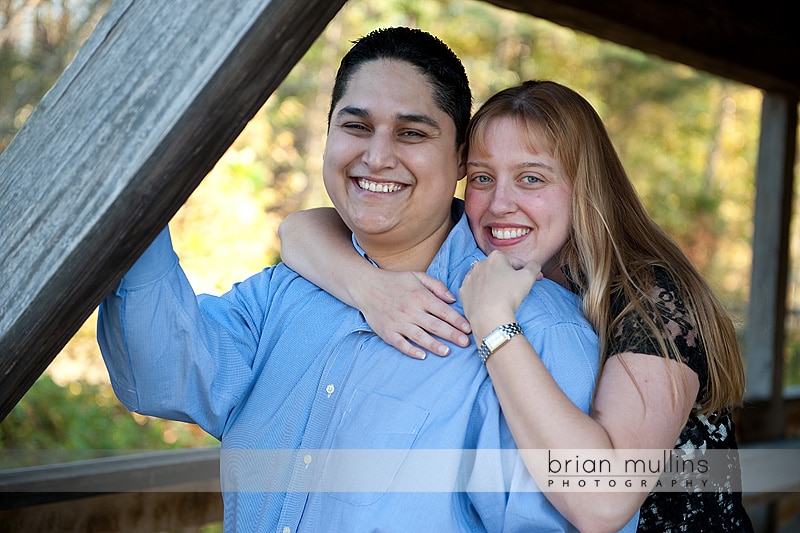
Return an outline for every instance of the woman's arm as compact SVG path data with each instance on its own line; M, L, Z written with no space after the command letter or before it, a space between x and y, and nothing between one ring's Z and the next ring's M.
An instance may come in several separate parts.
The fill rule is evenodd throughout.
M621 353L610 358L605 365L598 383L592 416L585 414L565 396L536 352L523 335L516 335L487 360L486 365L511 432L529 471L557 509L579 529L616 531L632 518L649 492L616 492L546 491L549 464L535 450L584 450L586 458L607 458L614 464L624 463L626 449L655 449L654 458L662 459L662 449L672 449L688 417L699 387L697 375L682 363L647 354ZM532 287L538 264L515 269L508 257L494 251L484 262L475 265L462 286L461 295L466 315L472 325L477 343L499 325L516 321L515 312ZM667 365L673 366L674 384Z
M447 304L454 302L455 298L441 281L420 272L391 272L376 268L359 255L352 245L350 232L333 208L319 208L290 214L279 227L282 259L289 267L342 301L361 310L368 323L381 338L407 355L420 359L424 359L427 350L438 355L446 355L450 352L447 346L434 338L431 334L462 346L469 345L470 324L460 314Z

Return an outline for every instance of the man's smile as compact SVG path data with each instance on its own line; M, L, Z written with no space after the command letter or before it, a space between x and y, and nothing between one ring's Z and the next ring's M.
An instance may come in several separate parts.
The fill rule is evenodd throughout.
M363 178L359 178L355 180L358 187L369 192L386 193L390 193L395 192L405 187L405 185L392 182L377 182Z

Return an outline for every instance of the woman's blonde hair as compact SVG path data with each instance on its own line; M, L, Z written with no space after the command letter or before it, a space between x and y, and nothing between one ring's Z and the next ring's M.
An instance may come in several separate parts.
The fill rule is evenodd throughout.
M490 98L474 115L467 134L468 147L480 148L489 122L494 118L512 117L526 127L534 138L548 140L554 156L560 161L573 189L573 219L571 235L561 254L561 261L582 295L585 315L598 333L602 354L606 354L612 333L623 315L634 312L644 321L665 356L674 358L678 351L672 339L662 333L664 329L651 295L655 282L653 268L658 266L666 270L675 282L704 347L708 371L708 383L701 383L700 412L706 414L731 408L741 403L744 390L744 372L739 345L731 318L697 270L675 242L647 213L624 169L602 121L590 104L575 91L552 81L528 81L519 86L504 90ZM612 295L627 303L627 308L612 317Z

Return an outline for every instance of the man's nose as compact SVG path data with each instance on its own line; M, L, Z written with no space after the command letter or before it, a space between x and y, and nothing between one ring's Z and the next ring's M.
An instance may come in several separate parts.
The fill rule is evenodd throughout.
M364 155L364 160L371 170L376 171L385 168L390 168L396 165L396 157L393 140L389 133L377 131L372 135L366 148Z

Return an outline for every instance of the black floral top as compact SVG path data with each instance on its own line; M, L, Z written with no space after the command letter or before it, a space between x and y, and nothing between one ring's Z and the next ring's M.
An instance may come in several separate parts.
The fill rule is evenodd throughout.
M704 454L706 450L727 450L711 454L711 469L705 476L705 487L697 480L685 490L653 490L640 509L638 532L750 532L754 530L741 502L739 457L730 413L720 413L710 416L698 414L696 405L676 443L675 449L681 453ZM663 324L663 336L673 339L678 353L670 353L670 357L678 358L698 374L700 385L699 398L703 396L707 385L708 373L704 347L673 278L664 269L654 268L656 286L651 294ZM609 342L606 358L618 353L630 352L656 355L662 353L656 340L651 336L638 315L629 314L622 319ZM615 316L623 310L625 302L618 298L612 305ZM668 474L669 481L674 482L675 472Z

